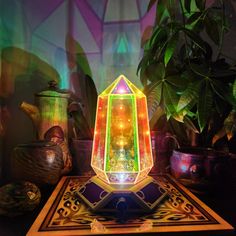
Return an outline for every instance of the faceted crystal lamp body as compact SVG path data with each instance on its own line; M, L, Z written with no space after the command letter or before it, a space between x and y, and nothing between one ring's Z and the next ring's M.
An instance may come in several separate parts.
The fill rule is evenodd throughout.
M148 174L153 165L152 151L151 147L148 117L146 99L145 95L130 82L125 76L121 75L103 92L98 97L95 129L91 165L99 178L110 184L134 184L144 179Z

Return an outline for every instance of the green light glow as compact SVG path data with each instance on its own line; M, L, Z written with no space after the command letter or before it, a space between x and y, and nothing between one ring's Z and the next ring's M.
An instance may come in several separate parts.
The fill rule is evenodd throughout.
M116 49L117 53L127 53L128 51L128 42L126 36L122 35L123 36L119 36L118 41L117 51Z

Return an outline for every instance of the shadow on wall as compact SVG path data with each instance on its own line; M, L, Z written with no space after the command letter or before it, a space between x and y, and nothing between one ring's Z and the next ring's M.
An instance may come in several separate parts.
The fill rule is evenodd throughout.
M0 176L7 180L10 178L10 158L13 148L20 143L26 143L36 139L36 134L32 124L28 117L19 109L20 104L24 101L34 104L34 94L39 92L47 88L49 81L57 81L60 85L60 75L53 67L35 55L19 48L13 47L7 47L2 50L1 55L0 99L0 110L1 114L0 119L0 152L1 156L0 163ZM95 119L97 96L96 88L91 76L91 71L86 56L78 43L71 37L67 35L66 49L67 47L67 65L70 71L69 81L71 90L71 100L80 104L81 109L78 113L78 109L74 110L72 116L77 119L77 124L75 121L75 137L84 139L80 137L81 131L86 123L91 131L94 125ZM4 167L2 171L1 166ZM80 122L83 120L86 122Z
M8 179L9 175L10 157L12 149L19 143L23 143L32 140L36 137L31 123L26 115L19 110L19 106L22 101L26 100L33 103L34 101L34 93L38 92L46 87L48 82L51 80L59 81L59 75L56 70L33 54L19 48L13 47L7 47L2 50L1 55L1 70L0 87L1 109L1 115L0 119L1 129L0 133L1 143L1 153L4 179Z

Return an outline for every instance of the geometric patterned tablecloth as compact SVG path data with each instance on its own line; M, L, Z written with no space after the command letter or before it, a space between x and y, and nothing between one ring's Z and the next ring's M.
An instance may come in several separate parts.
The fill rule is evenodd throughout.
M78 187L88 180L88 177L81 177L75 176L63 177L57 186L27 234L27 236L76 235L113 234L145 233L146 234L150 233L193 232L199 232L200 235L208 233L213 235L219 232L232 233L233 227L224 220L189 191L168 175L163 175L154 177L159 183L168 193L168 197L164 199L154 212L148 214L130 215L127 219L125 223L119 223L114 213L101 213L97 214L93 212L78 198L77 193Z

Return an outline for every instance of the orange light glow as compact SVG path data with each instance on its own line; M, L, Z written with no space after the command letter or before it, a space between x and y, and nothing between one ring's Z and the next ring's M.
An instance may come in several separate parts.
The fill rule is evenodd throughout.
M153 165L152 151L151 146L148 115L145 95L132 84L125 76L121 75L105 90L99 95L97 109L94 140L91 164L98 177L111 184L133 184L138 182L145 178L148 174Z

